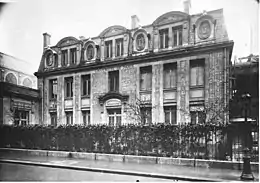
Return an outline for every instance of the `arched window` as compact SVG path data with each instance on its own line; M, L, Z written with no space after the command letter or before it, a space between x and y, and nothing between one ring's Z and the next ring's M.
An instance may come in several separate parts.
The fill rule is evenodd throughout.
M14 84L17 84L17 79L13 73L9 73L9 75L8 73L5 79L6 82Z
M23 85L23 86L30 87L31 89L32 85L32 81L28 78L26 78L25 80L24 78Z
M87 46L86 55L87 53L87 60L92 60L94 57L94 48L92 44L91 44Z
M52 54L50 53L48 53L46 57L46 62L48 66L52 66L53 62Z

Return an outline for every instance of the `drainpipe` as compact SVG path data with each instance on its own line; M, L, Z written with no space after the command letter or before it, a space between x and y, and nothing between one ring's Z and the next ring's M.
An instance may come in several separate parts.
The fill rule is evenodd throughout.
M44 80L45 81L43 76L43 81L42 94L42 110L41 111L42 115L41 113L42 117L42 122L41 120L42 126L43 124L44 118L43 120L44 114L44 90L45 84Z
M227 86L226 88L227 84L227 78L226 73L227 75L227 69L226 71L227 67L227 62L226 64L227 60L227 51L225 47L224 49L224 83L223 81L224 89L224 93L223 91L224 95L224 105L225 109L227 106L227 102L226 99L227 101L227 96L226 96L227 94L227 90L226 92ZM227 123L226 109L225 111L224 109L224 119L225 121L223 122Z

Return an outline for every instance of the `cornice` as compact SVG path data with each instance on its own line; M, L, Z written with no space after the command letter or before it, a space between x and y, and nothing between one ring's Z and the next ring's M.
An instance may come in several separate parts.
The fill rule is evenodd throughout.
M119 60L114 60L102 62L99 61L97 62L85 65L81 64L65 68L59 68L54 70L34 73L34 75L38 77L39 78L48 76L59 75L78 72L82 71L86 71L99 69L109 67L119 66L131 64L137 64L148 62L155 62L161 59L161 60L171 58L179 58L184 57L191 56L207 52L214 51L219 49L228 48L232 51L234 43L233 41L227 41L225 42L208 44L192 46L183 47L177 50L164 51L156 53L152 52L144 55L136 56L129 56L125 58L123 58Z

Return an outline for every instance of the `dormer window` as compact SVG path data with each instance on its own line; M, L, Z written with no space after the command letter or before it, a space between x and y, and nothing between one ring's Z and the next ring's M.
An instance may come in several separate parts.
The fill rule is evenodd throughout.
M163 29L159 30L160 40L160 49L163 49L168 48L168 39L169 41L168 32L168 27L167 29Z
M116 39L116 57L123 56L123 38L119 38L121 39Z
M72 48L74 49L70 49L70 62L72 65L76 64L76 48Z
M173 36L173 47L180 46L182 45L182 26L177 26L179 27L174 27L172 28Z
M112 58L112 40L108 41L105 41L105 58Z
M87 51L86 52L87 56L87 60L92 60L94 57L94 48L92 44L89 44L87 47Z
M142 51L145 47L145 39L144 34L140 33L142 34L137 35L136 40L136 47L137 51Z
M62 66L66 66L68 62L68 50L62 50L62 54L61 52L62 55L61 60Z
M52 54L50 53L48 53L46 57L46 62L48 66L52 66L53 65L53 61Z

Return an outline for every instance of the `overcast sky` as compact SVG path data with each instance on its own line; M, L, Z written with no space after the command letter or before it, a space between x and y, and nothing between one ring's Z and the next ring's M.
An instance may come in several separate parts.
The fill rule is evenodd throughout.
M73 36L79 39L79 36L92 37L97 36L106 28L113 25L121 25L130 28L131 24L131 15L136 14L139 18L142 25L151 24L156 18L165 13L171 11L183 11L181 0L16 0L16 2L12 2L2 8L0 14L0 51L5 53L27 61L32 64L28 69L32 73L37 71L42 54L43 48L43 38L42 33L47 32L51 34L51 44L54 45L62 38L68 36ZM251 52L259 54L258 50L259 14L259 6L255 0L191 0L191 14L200 13L204 10L208 11L223 8L224 10L225 21L229 36L235 43L233 55L240 57L249 55Z

